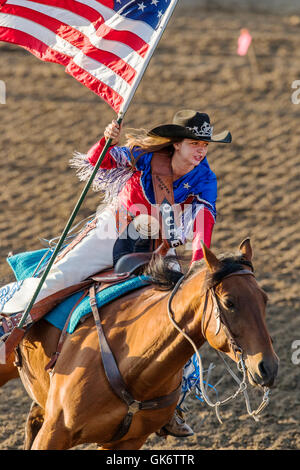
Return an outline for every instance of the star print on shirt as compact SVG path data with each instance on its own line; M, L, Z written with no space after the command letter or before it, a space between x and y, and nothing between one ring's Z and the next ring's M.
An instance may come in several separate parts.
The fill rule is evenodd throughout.
M188 189L192 187L188 184L190 183L186 183L183 185L185 189Z

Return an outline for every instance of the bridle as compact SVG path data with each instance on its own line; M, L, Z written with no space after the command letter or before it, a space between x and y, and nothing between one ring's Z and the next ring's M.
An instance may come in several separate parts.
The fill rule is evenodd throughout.
M239 269L224 276L207 289L205 295L204 309L201 320L201 331L204 338L206 339L204 328L209 295L211 295L213 300L213 313L217 323L216 327L215 336L219 333L222 327L232 349L237 359L237 365L238 369L243 375L242 380L232 371L220 352L216 350L219 355L222 359L228 371L239 386L236 392L223 400L213 403L208 396L204 384L204 379L202 359L194 342L180 327L176 322L174 318L174 313L171 306L173 298L179 289L185 277L184 275L178 280L170 296L168 303L168 314L171 321L174 326L191 344L196 354L199 365L199 371L200 379L199 383L202 397L209 406L214 408L219 422L222 423L219 411L220 406L221 406L237 397L240 393L244 394L245 401L248 414L255 420L259 420L258 416L269 403L269 393L270 391L268 387L264 387L264 395L261 403L257 409L252 412L247 391L247 369L243 355L243 351L237 342L231 330L230 326L222 309L217 295L215 290L218 285L226 279L235 276L246 275L255 277L251 262L242 259L239 264L248 265L252 270L244 269Z

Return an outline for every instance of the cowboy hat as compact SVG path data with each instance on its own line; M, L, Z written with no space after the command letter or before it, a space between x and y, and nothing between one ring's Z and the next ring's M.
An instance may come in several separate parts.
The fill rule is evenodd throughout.
M177 138L198 140L210 142L229 143L233 140L230 132L226 130L219 134L213 136L213 128L210 124L210 117L205 113L200 113L196 111L188 109L189 110L181 110L176 113L173 119L173 123L159 126L149 131L148 135L152 135L169 138Z

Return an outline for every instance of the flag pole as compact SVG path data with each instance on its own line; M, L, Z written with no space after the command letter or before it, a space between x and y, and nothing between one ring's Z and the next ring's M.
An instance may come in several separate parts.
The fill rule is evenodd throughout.
M64 229L46 268L32 297L22 316L17 328L22 328L25 324L28 316L54 262L74 221L92 183L103 160L112 142L112 139L107 140L105 145L90 177L85 186L74 208ZM170 4L166 11L160 24L157 30L157 34L155 39L148 51L142 68L137 75L129 93L125 100L123 105L118 113L117 122L120 125L138 87L155 50L179 0L171 0Z

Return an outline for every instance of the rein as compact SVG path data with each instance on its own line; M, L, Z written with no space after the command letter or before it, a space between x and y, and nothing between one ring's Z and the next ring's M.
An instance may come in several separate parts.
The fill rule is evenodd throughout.
M247 370L243 355L243 351L236 341L225 316L221 309L215 289L223 280L236 275L249 275L254 276L252 264L242 260L241 264L245 264L250 266L252 271L241 269L225 276L211 287L207 289L204 307L204 311L201 320L201 333L206 340L204 329L204 318L205 320L209 293L212 296L214 307L213 311L217 324L215 335L219 334L222 325L224 331L235 354L238 358L237 367L244 374L241 381L231 369L219 351L217 351L218 355L222 358L226 368L236 382L239 386L236 392L223 400L213 403L208 396L204 384L203 363L195 343L180 327L175 321L174 312L171 305L174 297L184 280L184 275L179 279L172 292L168 301L168 315L170 320L173 325L191 344L196 354L199 364L200 388L203 398L208 405L215 409L216 416L222 425L222 421L220 416L219 407L236 398L242 392L246 403L247 413L256 421L260 420L258 416L269 403L269 388L264 386L264 395L261 403L257 409L252 412L247 391Z

